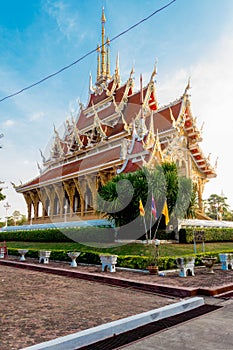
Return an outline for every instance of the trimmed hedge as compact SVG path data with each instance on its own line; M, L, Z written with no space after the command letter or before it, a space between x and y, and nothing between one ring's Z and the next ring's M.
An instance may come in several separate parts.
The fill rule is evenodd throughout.
M128 256L118 256L117 262L117 266L122 267L136 269L146 269L148 265L148 257L142 256L132 256L126 255ZM82 263L98 265L100 264L100 259L99 255L104 254L100 252L89 251L87 252L82 252L77 259L77 262ZM71 261L67 254L71 250L51 250L50 259L56 261ZM175 258L173 257L159 257L159 269L170 269L176 267ZM37 260L39 250L35 249L29 249L26 257L36 258ZM9 255L15 255L15 256L19 255L17 248L9 248L8 251Z
M136 269L147 269L148 263L148 257L144 256L131 256L127 255L125 256L118 256L117 262L117 266L120 267ZM89 251L87 252L82 252L77 259L77 262L82 263L98 265L100 264L100 259L99 255L103 253L99 252ZM162 270L174 269L177 268L176 259L177 257L172 256L168 257L159 257L159 269ZM51 253L50 259L56 261L66 261L70 262L71 260L67 254L70 250L52 250ZM38 258L38 249L29 249L25 257ZM8 251L9 255L13 255L15 256L19 255L17 248L9 248ZM204 255L200 253L196 255L195 265L203 265L200 257ZM213 256L213 255L218 257L218 253L210 252L212 253L206 253L205 256ZM190 256L194 256L192 253Z
M180 229L179 234L179 243L193 243L193 235L194 231L204 231L205 233L205 242L229 242L233 241L233 228L187 228L185 229Z
M89 264L100 264L100 259L99 254L102 254L97 252L87 251L89 252L81 252L81 253L77 259L77 262ZM50 259L56 261L67 261L71 262L71 261L70 257L66 254L71 251L69 250L51 250L51 252ZM36 258L40 257L39 256L39 250L37 249L29 249L25 257ZM19 255L18 252L18 248L8 248L8 254L16 256Z
M13 241L36 242L73 242L73 241L81 243L84 242L88 242L109 243L114 242L115 236L115 230L112 228L90 227L83 228L78 228L56 229L33 230L19 231L0 231L0 241Z
M156 236L157 239L162 240L175 240L175 233L174 231L166 232L166 230L158 230Z
M144 256L122 255L118 255L117 264L118 267L130 268L135 269L147 269L148 265L149 257ZM100 259L99 255L104 253L91 251L82 252L77 259L77 262L82 263L98 265L100 264ZM179 256L174 256L164 257L160 256L159 259L159 270L177 269L176 258ZM184 255L183 257L191 256L195 256L195 266L203 266L201 259L202 256L213 256L217 257L216 263L219 263L219 252L211 251L211 252L192 254ZM70 256L69 258L67 254L70 250L51 250L51 260L60 261L66 261L71 262ZM38 258L38 249L29 249L25 257ZM18 252L18 248L8 248L8 253L15 256L19 255ZM232 253L232 250L224 250L220 253Z

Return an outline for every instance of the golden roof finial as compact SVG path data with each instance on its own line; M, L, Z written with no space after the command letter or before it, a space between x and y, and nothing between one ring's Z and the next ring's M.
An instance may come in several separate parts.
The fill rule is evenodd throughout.
M102 23L105 23L106 21L106 19L104 11L104 7L102 7L102 15L101 19Z

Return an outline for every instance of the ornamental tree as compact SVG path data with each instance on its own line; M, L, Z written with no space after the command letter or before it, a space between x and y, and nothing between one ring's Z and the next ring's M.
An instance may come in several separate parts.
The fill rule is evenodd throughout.
M139 216L139 201L142 201L145 212L145 218L148 224L151 219L151 202L152 196L154 197L158 214L160 217L165 200L167 200L169 215L173 212L176 216L183 217L187 216L187 210L190 204L190 200L192 192L192 184L191 180L184 177L180 177L175 163L170 163L166 162L152 169L144 168L132 173L121 174L116 176L108 182L105 186L101 187L98 193L97 202L98 210L105 213L109 220L114 220L117 227L130 223ZM142 220L138 222L142 225Z
M207 200L205 200L205 211L208 216L213 219L218 220L227 220L232 221L233 217L232 209L231 211L230 208L229 204L227 204L227 197L223 196L220 196L216 194L211 194Z

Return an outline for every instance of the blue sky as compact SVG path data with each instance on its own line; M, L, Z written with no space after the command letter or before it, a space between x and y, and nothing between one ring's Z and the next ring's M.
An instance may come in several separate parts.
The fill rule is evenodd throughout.
M231 184L231 142L233 127L231 102L233 90L233 2L229 0L177 0L172 5L111 44L111 61L113 73L117 51L120 55L120 70L122 83L128 78L131 68L135 66L135 85L139 86L139 77L142 72L145 84L152 71L155 60L158 59L157 89L160 106L177 98L182 94L190 75L192 88L190 91L193 111L200 127L204 121L202 148L207 156L210 152L213 166L218 156L218 177L206 185L205 198L212 193L220 194L222 190L228 198L228 202L233 206L233 188ZM101 26L100 21L102 5L104 7L107 20L106 27L107 34L111 38L170 1L154 0L127 0L95 0L9 0L1 2L0 21L0 99L37 81L69 64L97 46L101 38ZM3 148L0 152L1 168L0 179L5 181L7 200L0 203L0 218L5 215L3 205L8 201L11 206L10 213L17 209L26 214L26 206L22 195L16 194L10 183L24 182L38 175L37 162L41 163L39 149L45 150L53 134L53 124L59 128L68 116L78 108L77 99L86 104L90 71L95 82L96 66L96 55L92 54L88 58L57 76L19 95L0 103L0 132L4 133L4 138L0 140Z

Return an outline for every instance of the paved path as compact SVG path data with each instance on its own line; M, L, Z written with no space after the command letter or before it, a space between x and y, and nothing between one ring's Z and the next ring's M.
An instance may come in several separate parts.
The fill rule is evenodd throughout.
M199 350L197 349L206 350L233 350L233 299L224 302L221 300L217 300L213 298L207 298L206 303L216 303L220 305L224 305L224 307L215 311L191 320L182 324L180 324L167 330L163 331L127 346L121 347L121 349L134 350L182 350Z
M179 298L168 298L139 291L91 282L73 278L39 272L26 269L22 269L0 265L0 350L18 350L28 346L93 327L163 306L179 301Z

